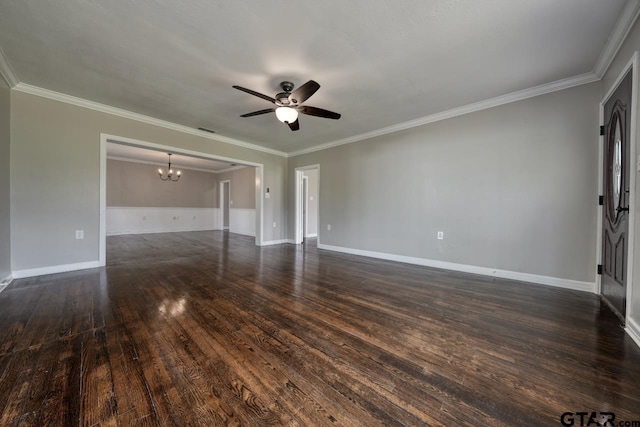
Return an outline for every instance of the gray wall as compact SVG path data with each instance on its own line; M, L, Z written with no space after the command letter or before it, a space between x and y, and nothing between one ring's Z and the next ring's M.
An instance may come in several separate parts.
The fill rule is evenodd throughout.
M633 267L633 277L631 301L626 302L630 305L630 316L636 325L640 325L640 183L637 172L633 172L637 169L632 167L632 173L635 173L636 185L635 198L636 196L635 215L636 220L635 227L635 233ZM603 78L603 86L601 96L602 99L612 86L617 78L631 58L635 51L640 49L640 24L637 20L636 22ZM640 132L636 136L636 154L640 156ZM640 117L637 117L637 123L640 124ZM631 165L635 164L634 159L631 159ZM640 113L640 107L636 110Z
M230 208L235 209L255 209L256 205L255 194L255 187L256 183L255 172L255 167L246 167L223 173L217 175L218 181L230 180L230 199L232 202Z
M10 208L10 90L2 78L0 78L0 281L11 273L11 269Z
M264 164L264 185L272 188L271 199L263 199L264 212L263 225L264 241L284 239L285 234L280 224L285 224L285 185L287 166L286 158L156 126L12 90L11 97L11 187L13 196L11 208L12 267L17 270L93 261L99 259L99 141L101 132L229 158ZM75 230L85 230L85 239L75 240ZM278 228L271 227L271 223L277 221Z
M177 207L210 208L217 207L217 174L174 167L182 170L182 175L179 181L175 182L163 181L158 176L158 166L108 159L107 164L107 206L128 207Z
M317 234L318 222L318 173L317 169L312 169L310 170L304 171L304 176L308 178L308 188L307 201L308 205L307 218L307 234Z
M289 193L293 194L294 168L320 163L320 243L331 245L588 282L594 282L597 209L596 205L598 168L597 123L601 83L593 83L371 139L290 158L289 167ZM294 237L293 219L289 225L289 239ZM444 232L444 240L436 240L438 230ZM293 212L293 198L289 198L289 211Z

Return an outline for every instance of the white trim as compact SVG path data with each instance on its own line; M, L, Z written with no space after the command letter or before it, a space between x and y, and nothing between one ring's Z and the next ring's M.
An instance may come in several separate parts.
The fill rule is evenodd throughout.
M640 325L632 318L627 318L626 321L626 325L625 330L627 334L631 337L638 347L640 347Z
M175 163L171 163L172 166L185 170L196 171L200 172L213 173L217 174L222 173L228 172L232 170L241 169L248 166L234 166L230 168L223 169L218 171L213 169L196 168L189 166L182 166ZM162 163L158 162L152 162L148 160L143 160L133 159L128 157L124 157L112 156L107 155L107 160L115 160L119 162L138 163L145 165L163 166L165 167L167 166L167 162Z
M304 214L304 220L303 241L308 235L308 204L309 206L308 199L308 193L309 189L308 182L308 177L304 176L304 172L302 177L303 183L303 192Z
M311 170L317 170L317 186L318 194L317 198L318 208L318 216L317 221L319 230L320 219L319 215L320 209L320 165L318 164L296 167L294 171L294 207L295 211L294 216L294 244L299 244L303 242L305 233L301 226L302 224L303 206L302 187L304 180L304 171Z
M15 88L19 83L19 82L2 49L0 47L0 74L6 82L10 88Z
M0 286L4 286L9 285L12 281L13 280L13 276L11 272L9 272L4 275L5 276L0 276Z
M101 267L106 265L106 194L107 170L107 150L108 136L105 134L100 134L100 142L99 175L99 238L99 263Z
M100 267L100 261L89 261L91 262L86 262L51 266L38 268L13 271L13 278L17 279L59 273Z
M288 240L286 239L282 239L278 240L266 241L262 243L262 246L270 246L275 245L284 244L288 243Z
M598 58L594 67L593 72L598 78L602 78L608 69L625 40L629 32L633 26L640 13L640 3L636 0L627 0L619 17L607 40L607 41Z
M263 152L283 157L287 157L286 153L255 144L224 136L195 129L182 125L170 122L111 106L42 88L22 83L18 83L12 88L16 91L42 97L93 110L165 128L184 133L190 134L209 139L249 149Z
M323 244L318 243L318 248L326 250L393 261L430 267L442 269L502 278L558 287L568 289L594 293L595 291L595 283L531 274L470 265L413 257L356 249Z
M255 194L256 224L256 246L262 246L264 241L264 201L263 197L264 185L264 168L261 164L259 167L256 167L255 172L256 190Z
M317 233L311 233L313 234L309 234L304 237L311 238L315 238L317 237Z
M227 183L229 184L228 190L226 194L229 201L230 201L230 192L231 180L223 180L219 182L218 195L219 201L219 205L220 213L218 217L218 228L222 230L229 230L231 221L230 218L230 205L229 208L229 216L227 220L230 225L224 226L224 221L225 201L223 197L224 184Z
M633 287L633 268L635 232L635 215L636 197L635 193L637 176L636 159L638 94L640 54L637 50L629 60L599 104L599 125L604 125L604 106L613 94L629 71L632 70L632 99L629 144L629 164L630 168L629 175L630 180L629 193L629 209L627 247L626 312L621 314L628 320L631 314L632 291ZM602 228L603 214L603 207L599 206L598 213L596 251L596 265L602 263L602 242L603 232ZM599 147L598 186L600 195L604 194L604 178L603 174L604 156L604 136L599 136ZM596 272L596 294L602 295L601 282L601 277Z
M444 120L514 102L566 89L600 80L593 72L583 74L507 94L471 104L466 105L394 125L357 135L339 140L318 145L308 148L288 153L288 157L292 157L301 155L372 138Z

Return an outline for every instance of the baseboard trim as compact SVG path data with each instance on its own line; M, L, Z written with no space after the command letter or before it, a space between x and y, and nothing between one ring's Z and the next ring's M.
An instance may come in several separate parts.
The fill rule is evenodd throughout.
M315 238L317 237L317 233L312 233L314 234L309 234L304 237L308 238Z
M627 334L631 337L638 347L640 347L640 326L633 318L629 317L626 320L626 325L625 330Z
M12 272L13 279L17 279L38 276L73 271L100 267L99 261L89 261L91 262L86 262L51 266L39 268L18 270Z
M318 243L318 249L321 249L375 258L418 265L442 269L488 276L521 281L586 292L595 293L596 287L595 282L586 282L560 278L489 268L435 260L370 251L337 246L322 244Z
M284 244L288 242L287 239L282 239L278 240L266 241L262 243L262 246L268 246L275 245Z
M9 272L0 277L0 286L5 286L10 284L13 279L13 276L11 272Z

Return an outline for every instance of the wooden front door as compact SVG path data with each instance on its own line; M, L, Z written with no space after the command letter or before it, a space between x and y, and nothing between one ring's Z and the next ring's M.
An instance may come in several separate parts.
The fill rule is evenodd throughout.
M630 147L630 124L632 85L632 72L629 71L613 94L606 103L604 107L604 144L603 183L604 189L603 220L601 296L609 304L620 318L624 321L626 309L626 301L629 217L630 165L629 151Z

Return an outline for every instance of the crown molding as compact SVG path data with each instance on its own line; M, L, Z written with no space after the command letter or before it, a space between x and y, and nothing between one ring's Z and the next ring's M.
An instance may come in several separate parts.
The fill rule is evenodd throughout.
M12 88L16 91L50 99L61 102L129 119L201 137L249 149L283 157L287 157L287 153L232 138L199 130L182 125L133 112L88 100L42 88L23 83L18 83Z
M10 88L14 88L19 82L16 76L7 60L5 54L0 47L0 74L6 82Z
M638 17L640 13L640 0L627 0L617 21L608 38L606 43L597 60L593 70L594 74L600 78L602 78L608 69Z
M448 119L518 101L590 83L600 80L592 71L584 74L533 87L475 103L470 104L394 125L339 140L318 145L308 148L288 153L288 157L297 156L376 137Z

